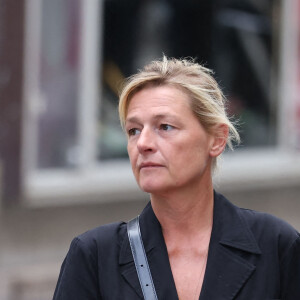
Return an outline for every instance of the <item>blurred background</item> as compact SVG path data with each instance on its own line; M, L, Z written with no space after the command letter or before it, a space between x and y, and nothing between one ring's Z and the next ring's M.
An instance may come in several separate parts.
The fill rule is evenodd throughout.
M87 0L0 0L0 262L0 300L51 300L61 264L73 237L93 227L109 222L130 219L142 210L149 197L138 190L132 175L126 152L126 139L120 128L117 112L118 94L123 79L151 60L161 58L163 54L173 57L195 57L197 61L214 70L216 78L227 96L229 113L239 119L242 144L234 153L225 153L222 165L215 179L215 187L238 205L272 213L286 220L300 231L300 0Z

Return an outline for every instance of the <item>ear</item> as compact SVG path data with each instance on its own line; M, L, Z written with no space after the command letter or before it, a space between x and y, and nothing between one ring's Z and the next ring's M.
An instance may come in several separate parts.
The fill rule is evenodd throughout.
M212 157L216 157L220 155L224 150L226 146L227 140L229 133L229 129L227 125L225 124L220 124L216 126L214 130L213 142L210 151L210 156Z

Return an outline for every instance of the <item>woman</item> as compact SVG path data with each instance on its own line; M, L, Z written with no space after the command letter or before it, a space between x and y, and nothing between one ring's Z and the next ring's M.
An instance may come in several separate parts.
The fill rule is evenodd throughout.
M239 142L238 134L225 112L224 98L210 71L191 61L165 58L161 61L154 61L128 80L120 96L119 110L121 123L128 136L128 152L134 175L141 189L150 194L150 202L142 212L139 219L141 233L155 289L158 299L178 299L182 300L205 299L300 299L300 234L286 223L272 216L236 207L213 189L212 174L217 166L217 161L227 144L231 149L233 141ZM127 234L126 223L120 222L99 227L74 239L62 267L55 294L53 299L144 299Z

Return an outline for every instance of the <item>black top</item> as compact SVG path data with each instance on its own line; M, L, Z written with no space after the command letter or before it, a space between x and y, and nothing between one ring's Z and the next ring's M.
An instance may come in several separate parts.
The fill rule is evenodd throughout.
M206 271L199 300L225 300L234 299L257 300L276 299L293 300L300 299L300 237L298 232L287 223L275 217L270 215L236 207L220 194L214 193L214 207L213 226L210 243ZM112 300L119 299L126 300L143 299L131 252L126 229L126 223L120 222L98 227L75 238L72 242L68 253L63 263L54 296L53 300ZM158 299L178 299L165 244L160 225L149 202L140 216L141 232Z

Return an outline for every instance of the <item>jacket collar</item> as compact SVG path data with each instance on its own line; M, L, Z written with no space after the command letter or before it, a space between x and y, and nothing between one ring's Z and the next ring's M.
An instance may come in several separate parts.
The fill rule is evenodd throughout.
M246 254L255 255L259 255L261 252L253 235L249 227L241 215L241 209L233 205L223 196L215 192L214 197L214 209L213 226L209 249L207 266L202 289L200 299L222 299L226 300L233 299L241 289L255 270L255 266L248 260L244 258Z
M144 245L145 250L148 254L159 242L161 237L160 238L161 227L152 209L150 202L149 202L141 214L139 219L140 223L140 227ZM121 265L133 261L133 257L131 251L129 241L127 235L127 230L126 232L126 236L124 239L122 244L119 258L119 262Z
M240 255L241 252L259 256L261 252L253 235L247 224L241 215L240 210L232 204L223 196L215 192L214 197L214 207L213 226L209 249L208 260L202 289L200 299L233 299L254 271L256 267ZM154 213L149 202L140 216L140 225L142 237L158 298L159 299L178 299L169 261L167 250L162 233L161 226ZM138 295L142 298L142 294L135 268L126 230L124 230L122 240L119 261L122 275L126 280L134 289Z
M260 248L259 248L255 238L248 225L242 216L241 209L237 207L230 202L222 195L214 191L214 223L212 236L214 239L218 239L221 244L251 253L256 254L261 254Z
M164 241L160 224L153 211L150 203L148 203L140 216L140 228L144 246L147 255L148 261L157 295L159 299L178 299L177 293L170 266L166 245ZM141 289L134 264L126 229L124 232L125 236L121 245L119 260L122 275L128 283L128 284L132 286L141 299L143 298Z

